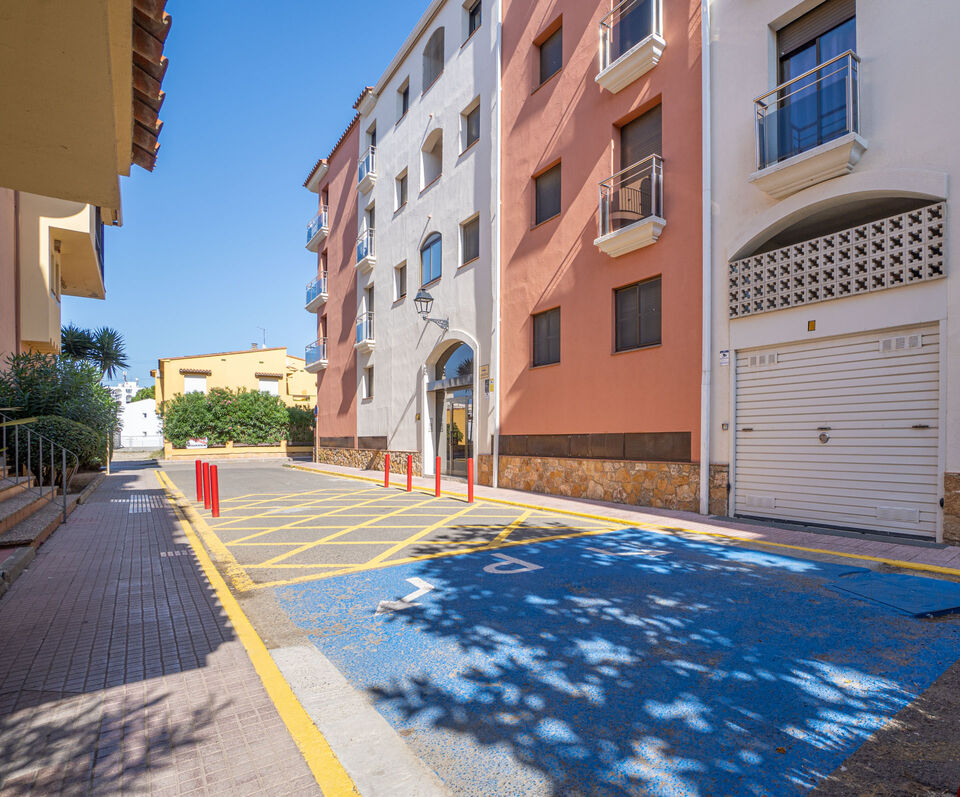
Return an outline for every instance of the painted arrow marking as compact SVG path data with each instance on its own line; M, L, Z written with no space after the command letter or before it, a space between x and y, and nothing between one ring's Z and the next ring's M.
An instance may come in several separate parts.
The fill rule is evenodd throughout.
M412 577L406 581L416 587L416 591L410 593L399 600L392 601L382 600L378 604L375 614L378 615L390 612L400 611L422 605L414 601L436 588L433 585L426 581L417 577Z

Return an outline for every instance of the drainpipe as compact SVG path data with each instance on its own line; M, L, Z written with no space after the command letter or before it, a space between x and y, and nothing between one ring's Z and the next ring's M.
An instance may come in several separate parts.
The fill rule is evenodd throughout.
M500 372L501 322L501 217L502 207L501 194L502 128L502 0L497 1L496 55L496 82L494 95L496 99L495 128L497 132L493 166L495 203L493 268L492 283L494 308L493 373L494 384L492 394L494 414L491 487L498 487L500 419L500 394L502 381Z
M20 205L20 191L14 191L14 311L15 330L14 335L14 354L20 354L22 342L21 325L21 297L22 293L21 276Z
M701 49L702 155L702 360L700 438L700 514L709 515L712 366L712 194L711 123L710 0L701 0Z

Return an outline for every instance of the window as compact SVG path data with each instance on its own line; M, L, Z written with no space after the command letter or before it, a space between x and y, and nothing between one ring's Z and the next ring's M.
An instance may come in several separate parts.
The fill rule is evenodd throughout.
M369 285L364 290L364 309L366 313L373 313L374 309L374 285Z
M558 363L560 359L560 308L556 308L540 313L533 316L533 365L537 366Z
M777 160L786 159L848 133L847 81L852 79L847 70L847 61L839 61L793 84L777 103L776 122L765 131L768 138L777 137L776 144L769 140L764 144L767 150L775 150ZM778 32L779 77L781 84L790 81L849 50L856 50L855 0L828 0Z
M442 129L436 128L427 138L422 149L422 189L427 187L439 178L442 173L443 152Z
M405 297L407 292L406 281L406 264L405 262L395 267L394 274L395 296L395 300L399 301Z
M408 196L408 191L407 172L405 169L403 173L396 178L396 206L398 210L404 206L407 202Z
M184 377L184 394L187 394L196 392L207 393L206 379L206 375L185 374Z
M274 378L259 378L258 383L258 388L259 392L277 396L279 396L279 380Z
M444 66L444 28L439 28L433 33L424 49L423 58L423 91L426 92L442 73Z
M463 144L462 149L465 150L478 140L480 136L480 113L479 100L477 100L471 109L465 111L462 115Z
M368 143L370 147L376 147L377 143L377 132L375 122L369 129L367 134L368 136Z
M481 0L477 0L472 5L468 6L467 15L467 39L481 26Z
M542 84L559 71L562 66L562 26L547 37L539 46L539 83Z
M461 265L466 264L480 257L480 227L479 214L461 225L461 246L462 252Z
M410 95L409 80L408 78L398 90L398 121L405 116L409 109L409 99Z
M372 399L374 395L374 366L367 366L364 370L361 388L361 395L363 399Z
M366 209L365 214L366 227L368 230L375 231L376 227L375 220L376 222L375 204L371 202L371 205Z
M421 284L425 285L440 277L442 269L442 239L439 233L434 233L428 237L420 251L421 255Z
M655 164L650 160L651 156L661 154L662 139L661 132L661 105L654 108L619 128L620 150L620 171L616 189L608 195L608 223L611 230L621 229L649 216L663 214L659 204L660 199Z
M615 290L615 351L624 351L661 343L661 278L651 280Z
M535 223L538 224L559 214L561 209L561 165L558 164L535 178L536 207L535 218Z

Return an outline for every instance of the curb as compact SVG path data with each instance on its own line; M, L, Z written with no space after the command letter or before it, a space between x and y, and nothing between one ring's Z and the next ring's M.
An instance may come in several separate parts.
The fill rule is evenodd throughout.
M2 568L0 571L0 595L7 591L14 581L19 577L32 561L35 556L35 549L30 546L22 546L15 549L14 553L4 560Z
M85 504L90 494L93 492L105 481L107 477L105 473L100 473L82 490L75 504Z

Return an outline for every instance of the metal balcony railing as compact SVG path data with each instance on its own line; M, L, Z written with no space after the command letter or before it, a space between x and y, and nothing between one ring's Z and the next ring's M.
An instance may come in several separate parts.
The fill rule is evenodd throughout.
M327 342L326 338L322 338L305 347L305 364L308 366L327 361Z
M374 341L374 312L365 312L358 316L356 328L356 342L358 343Z
M323 229L328 227L328 217L327 206L322 206L320 210L307 225L306 238L307 244Z
M375 230L372 228L368 228L361 233L357 240L356 251L356 262L359 263L366 258L375 256Z
M75 453L48 437L30 428L37 418L14 418L0 412L0 484L11 482L23 485L26 490L37 494L41 497L48 495L53 500L59 482L63 521L67 518L67 500L68 486L79 467L79 459ZM106 452L107 443L106 439L103 446Z
M647 158L621 171L600 183L599 233L601 237L624 228L646 218L663 216L662 203L662 158L658 155L652 155Z
M101 280L104 280L104 225L102 219L102 214L100 206L95 206L95 251L101 275Z
M305 305L309 305L321 295L327 293L327 274L324 272L316 278L306 285L306 294Z
M848 133L860 133L859 71L860 59L851 49L844 53L778 86L755 100L757 168L761 169L795 156Z
M376 146L370 146L361 158L358 165L358 183L363 181L368 174L372 175L376 175Z
M620 3L600 21L600 71L604 70L635 46L651 35L662 35L662 19L660 11L660 0L625 0Z

